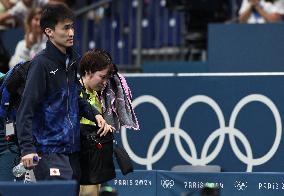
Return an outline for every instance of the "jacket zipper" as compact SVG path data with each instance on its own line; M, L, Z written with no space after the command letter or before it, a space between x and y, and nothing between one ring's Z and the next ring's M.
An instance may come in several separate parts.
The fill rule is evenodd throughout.
M74 136L74 131L73 124L70 118L69 109L69 97L70 93L69 84L68 72L68 68L66 68L66 72L67 84L67 113L68 119L71 125L72 130L72 134L73 138L72 137L73 141L73 145L75 143ZM74 62L70 65L71 66Z

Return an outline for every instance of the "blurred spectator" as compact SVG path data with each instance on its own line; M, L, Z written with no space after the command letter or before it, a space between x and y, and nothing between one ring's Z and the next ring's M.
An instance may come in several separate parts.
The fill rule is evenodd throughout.
M13 4L3 3L2 4L7 6L7 10L3 12L0 12L0 25L8 26L9 27L18 25L22 25L24 23L23 18L24 20L27 16L30 10L34 7L42 7L48 3L52 4L57 3L64 3L68 4L69 0L0 0L0 2L12 1L16 3Z
M282 21L282 17L284 14L284 0L243 0L241 7L239 11L239 22L244 23L257 23L276 22L280 22Z
M26 61L31 59L38 52L44 48L45 48L46 37L44 37L39 24L41 13L41 8L37 7L38 8L33 8L28 15L25 22L25 34L24 39L19 42L18 43L16 47L15 52L11 59L9 63L9 67L11 68L21 61Z
M5 47L1 37L0 38L0 72L5 73L9 70L9 68L8 64L10 59L10 55L6 48Z
M0 0L0 13L2 13L14 6L17 1L18 0Z
M95 23L98 24L102 21L105 15L107 10L110 9L110 5L111 4L107 3L95 9L88 12L87 17L88 19L93 20L94 20ZM91 5L93 3L97 3L100 1L98 0L93 0L92 2L88 1L87 2L88 5Z
M12 7L6 11L0 14L0 24L3 25L11 26L15 26L15 24L23 23L23 20L27 15L30 9L33 5L33 0L23 0L19 1Z

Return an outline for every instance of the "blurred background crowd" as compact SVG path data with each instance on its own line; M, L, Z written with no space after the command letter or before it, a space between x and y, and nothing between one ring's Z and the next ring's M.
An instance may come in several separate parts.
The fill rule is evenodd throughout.
M207 61L207 56L208 24L213 23L277 23L282 22L282 18L284 14L284 0L116 0L114 1L108 0L0 0L0 71L4 73L10 68L19 62L29 60L39 51L45 47L46 38L42 33L39 26L39 21L42 6L53 3L65 3L76 12L76 48L79 53L82 54L89 49L95 48L102 48L109 52L120 69L129 72L142 72L141 64L146 61L166 61L170 60L185 61Z

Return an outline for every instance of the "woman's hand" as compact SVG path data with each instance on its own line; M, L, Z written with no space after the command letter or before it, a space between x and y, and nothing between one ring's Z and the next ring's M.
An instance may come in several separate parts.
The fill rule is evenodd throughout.
M101 129L101 132L99 129L98 134L100 134L100 137L105 136L108 134L106 133L112 132L116 129L110 125L106 123L105 124L105 125L103 129Z
M26 47L30 49L31 49L33 45L37 42L37 40L36 36L32 33L28 33L25 35Z
M249 0L249 1L252 7L253 5L253 7L259 5L259 0Z
M112 132L116 129L115 128L108 124L106 122L102 116L103 115L96 115L95 117L97 121L97 126L98 124L99 129L97 133L100 134L100 137L105 136L108 132Z

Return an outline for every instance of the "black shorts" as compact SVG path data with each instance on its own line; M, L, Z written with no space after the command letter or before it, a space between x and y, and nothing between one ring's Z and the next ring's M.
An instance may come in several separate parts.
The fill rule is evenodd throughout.
M80 184L85 185L100 184L110 180L116 177L114 164L113 161L113 134L109 133L104 137L97 137L92 140L88 136L89 134L97 132L98 128L94 126L88 125L84 125L80 124L81 136L81 144L80 157L81 173L81 177ZM97 146L99 142L102 146ZM97 134L92 134L95 135Z

